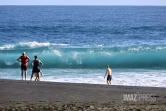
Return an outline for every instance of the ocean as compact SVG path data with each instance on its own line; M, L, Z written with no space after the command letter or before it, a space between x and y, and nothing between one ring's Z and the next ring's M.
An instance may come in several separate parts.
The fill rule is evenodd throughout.
M21 80L21 74L20 63L16 60L24 51L31 58L28 67L28 81L32 72L31 62L36 54L44 64L41 69L43 73L40 81L79 83L98 84L106 84L106 79L104 79L106 64L111 66L113 77L112 84L115 85L141 86L160 87L166 87L166 19L166 6L0 6L0 79L8 79Z

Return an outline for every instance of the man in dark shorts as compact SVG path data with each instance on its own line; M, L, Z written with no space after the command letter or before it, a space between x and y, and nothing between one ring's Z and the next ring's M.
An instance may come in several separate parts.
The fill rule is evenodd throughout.
M23 79L23 73L25 75L25 79L26 81L27 69L28 64L27 64L30 60L30 59L25 53L24 51L22 54L22 56L21 56L16 60L20 62L21 62L21 71L22 81Z
M36 59L32 61L32 67L33 67L31 76L30 81L31 81L34 73L36 73L36 77L35 81L40 81L40 77L39 73L41 72L40 69L41 66L42 68L43 64L40 60L39 61L37 55L36 55L33 57Z
M109 65L107 65L106 68L106 73L104 77L104 80L107 74L107 84L110 85L111 84L112 76L112 71L109 67Z

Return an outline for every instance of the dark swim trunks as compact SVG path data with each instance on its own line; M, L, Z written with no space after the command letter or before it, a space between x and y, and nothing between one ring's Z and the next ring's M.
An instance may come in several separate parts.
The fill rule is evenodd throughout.
M32 73L39 73L40 71L41 70L37 67L33 67Z
M111 81L112 77L113 76L109 75L107 76L107 80Z
M26 71L27 70L27 66L23 65L21 65L21 70L25 70Z

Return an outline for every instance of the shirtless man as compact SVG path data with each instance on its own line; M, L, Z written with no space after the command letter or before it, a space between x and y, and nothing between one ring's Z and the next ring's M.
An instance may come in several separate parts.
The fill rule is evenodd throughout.
M106 73L104 77L104 80L107 75L107 84L110 85L111 83L112 75L112 71L109 67L109 65L107 65L106 68Z
M22 56L21 56L16 60L20 62L21 62L21 71L22 81L23 79L23 72L25 76L25 80L26 80L27 68L28 64L27 64L30 60L30 59L25 53L24 51L22 54Z

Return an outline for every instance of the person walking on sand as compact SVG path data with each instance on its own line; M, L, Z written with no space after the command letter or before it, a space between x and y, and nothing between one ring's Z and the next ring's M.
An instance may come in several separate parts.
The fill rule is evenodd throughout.
M32 67L33 67L30 81L31 81L34 73L36 73L36 76L35 81L40 81L40 77L39 72L40 74L40 69L43 65L43 63L39 60L38 59L37 55L35 55L34 58L35 58L32 62Z
M106 75L105 73L104 80L107 75L107 84L110 85L111 84L112 76L112 72L111 67L110 69L108 64L106 67Z
M27 70L28 63L30 60L30 59L26 54L24 51L22 54L22 56L21 56L16 60L20 62L21 62L21 71L22 81L23 79L23 74L25 76L25 80L26 80Z

